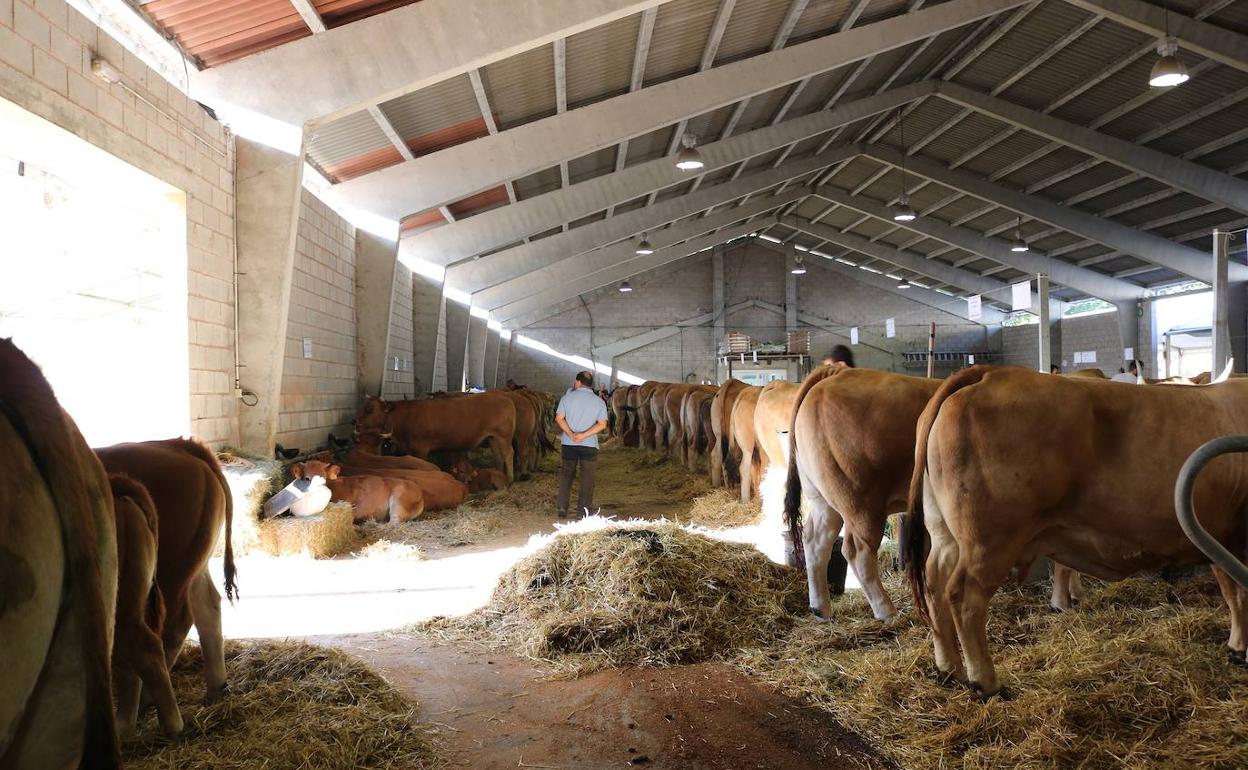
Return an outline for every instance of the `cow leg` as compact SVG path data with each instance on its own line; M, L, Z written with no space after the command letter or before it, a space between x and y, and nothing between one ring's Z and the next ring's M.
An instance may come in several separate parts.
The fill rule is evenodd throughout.
M954 619L959 640L961 644L969 682L982 696L987 697L997 694L1001 688L991 657L986 628L989 600L1002 580L988 573L986 566L991 559L986 553L976 552L960 557L949 586L954 608Z
M509 442L506 442L495 436L491 436L489 440L496 464L501 466L504 470L508 483L514 482L514 462L515 456L512 448Z
M716 440L707 450L707 456L708 468L712 487L717 488L723 484L723 474L722 459L719 447L719 440Z
M133 682L133 714L119 710L128 719L132 718L137 721L139 680L154 701L163 732L170 737L178 735L183 729L184 725L173 690L161 640L151 629L144 625L126 640L128 652L128 676ZM123 696L118 699L122 707L130 706ZM136 722L130 722L131 728ZM120 695L127 695L123 690Z
M167 667L172 669L193 623L188 592L183 590L182 595L167 603L168 613L166 617L162 635L162 641L165 654ZM150 693L145 693L145 700L150 697Z
M752 498L752 494L754 487L754 479L755 473L752 447L742 445L742 458L739 466L740 476L740 501L743 503L749 503Z
M1073 597L1070 588L1072 581L1072 574L1078 574L1069 568L1054 561L1052 580L1053 585L1050 604L1052 608L1058 611L1067 611L1071 609ZM1025 577L1020 574L1020 581Z
M831 601L827 573L827 569L836 539L842 527L843 521L839 513L832 509L804 476L802 480L804 490L812 490L813 494L808 494L809 510L804 514L803 531L803 548L805 556L809 603L810 610L821 620L829 620L831 613Z
M117 706L116 715L118 736L127 740L136 733L140 710L140 696L142 692L142 681L132 667L129 660L117 661L114 654L115 664L113 670L113 684ZM114 642L114 649L119 649L121 644L126 643L119 633Z
M874 527L864 541L847 527L843 542L842 553L852 568L871 606L874 617L878 620L888 620L898 613L896 608L884 587L879 574L878 551L883 535L883 527ZM870 520L883 522L884 517L880 516Z
M939 673L965 683L966 678L957 644L958 638L948 591L950 579L958 559L959 548L951 533L946 526L932 490L930 479L924 478L924 522L929 534L931 547L925 566L926 580L926 597L931 623L935 661Z
M1215 566L1211 568L1230 611L1230 634L1227 644L1233 655L1238 661L1244 661L1246 657L1246 648L1248 648L1248 604L1248 592L1232 580L1223 570Z
M220 699L226 691L226 677L223 640L221 624L220 595L212 581L210 574L205 568L192 582L189 594L192 615L199 637L203 655L206 686L206 699L210 702Z

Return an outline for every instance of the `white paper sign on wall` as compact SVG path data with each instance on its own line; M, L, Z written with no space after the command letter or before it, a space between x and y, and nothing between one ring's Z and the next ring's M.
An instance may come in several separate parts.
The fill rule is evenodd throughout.
M312 358L313 354L313 350L312 347L313 343L311 338L305 337L302 341L303 358Z
M968 319L974 321L979 321L982 317L982 301L980 295L973 295L967 298L968 312Z
M858 327L852 327L850 331L850 337L851 345L859 345L859 331Z
M1074 364L1087 364L1096 363L1096 351L1076 351L1074 354Z
M972 354L968 354L968 365L974 365L975 363L975 356Z
M1030 280L1012 284L1012 310L1029 310L1031 305L1031 301Z
M893 338L896 336L895 319L893 318L888 318L886 321L886 336L889 338Z
M1124 347L1124 353L1123 357L1125 361L1130 361L1134 360L1134 351L1133 347Z

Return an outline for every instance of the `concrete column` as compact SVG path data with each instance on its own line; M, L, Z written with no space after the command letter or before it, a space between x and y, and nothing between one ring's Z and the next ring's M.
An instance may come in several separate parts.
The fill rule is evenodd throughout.
M1230 350L1235 362L1235 371L1241 373L1248 372L1248 282L1228 283L1228 318Z
M1224 370L1226 363L1231 356L1230 343L1230 331L1228 309L1229 293L1228 289L1229 247L1230 233L1216 229L1213 233L1213 274L1212 291L1214 300L1212 330L1213 343L1212 362L1212 376L1217 376Z
M239 413L240 449L266 458L272 455L277 429L296 238L302 194L303 153L296 157L237 136L235 186L238 268L238 351L242 367L239 378L242 389L255 395L256 404L242 406Z
M791 244L786 250L784 265L785 293L785 316L786 332L792 332L798 329L798 276L792 272L796 264L796 250Z
M470 315L469 307L449 299L445 304L446 350L446 389L451 392L462 391L467 373L466 362Z
M379 395L383 392L387 352L389 347L398 243L357 228L356 233L356 290L357 346L360 377L359 385L363 393Z
M488 328L487 333L485 355L485 377L484 386L488 389L498 387L500 383L498 378L499 364L499 354L501 338L497 330Z
M1122 338L1122 351L1118 354L1125 360L1125 348L1131 348L1135 359L1139 359L1139 317L1142 312L1142 306L1137 299L1115 303L1118 309L1118 321Z
M485 386L485 365L488 330L487 319L472 315L469 320L466 344L465 375L466 384L470 386Z
M712 251L712 259L713 283L712 287L713 301L713 316L715 340L713 347L718 352L722 346L726 346L725 290L724 279L724 267L722 246L717 246Z
M618 385L617 377L618 375L618 365L616 356L612 356L610 366L609 389L613 391Z
M506 380L510 377L510 367L514 342L514 332L512 335L500 340L500 371L498 377L500 384L505 384Z
M413 347L412 355L416 393L418 397L433 391L446 389L444 383L439 386L435 373L437 369L438 343L444 316L442 309L443 304L442 285L439 281L413 271L412 283Z
M1050 371L1051 361L1051 342L1050 293L1049 278L1047 274L1041 273L1037 276L1038 309L1039 313L1038 338L1038 371L1046 374Z

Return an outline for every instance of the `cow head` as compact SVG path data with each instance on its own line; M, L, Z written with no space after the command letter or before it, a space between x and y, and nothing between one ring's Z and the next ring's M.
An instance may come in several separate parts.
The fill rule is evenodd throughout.
M388 454L393 452L394 444L392 439L393 433L389 431L373 430L356 431L355 438L357 447L366 452L374 454Z
M356 419L356 426L358 430L379 429L384 427L387 413L393 408L393 404L389 404L378 396L366 395Z
M305 478L316 484L318 477L322 482L339 478L341 469L338 465L318 460L309 460L303 463L292 466L292 472L296 478Z

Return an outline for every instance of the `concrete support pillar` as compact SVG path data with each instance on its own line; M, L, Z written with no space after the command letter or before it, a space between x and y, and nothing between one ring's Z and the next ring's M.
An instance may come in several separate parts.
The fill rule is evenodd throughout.
M356 289L357 349L360 377L359 388L366 394L380 395L383 391L390 337L398 243L357 228L356 233Z
M1230 348L1229 293L1228 281L1230 232L1213 230L1213 281L1212 286L1213 302L1212 340L1213 344L1212 359L1212 373L1215 377L1224 370L1227 362L1232 356Z
M514 338L514 333L500 340L500 368L498 379L502 386L510 376L510 367L512 356L512 351L515 343Z
M445 302L446 350L446 389L451 392L458 392L463 390L467 373L466 365L470 315L469 307L453 300L449 300Z
M487 333L485 353L485 375L484 386L488 389L499 387L500 383L498 378L499 366L500 335L496 329L488 329Z
M1248 282L1228 283L1228 295L1227 308L1230 350L1234 361L1235 371L1239 373L1248 372Z
M713 275L712 282L714 333L715 337L714 348L718 352L726 343L725 293L723 252L721 246L716 246L712 251L712 269Z
M485 386L485 365L488 330L488 323L486 319L471 314L469 321L467 339L465 366L465 381L468 386Z
M1142 312L1142 306L1137 299L1115 303L1118 309L1117 315L1122 339L1122 350L1119 355L1125 360L1127 347L1131 349L1133 358L1139 359L1139 318Z
M618 370L617 357L612 356L610 366L609 389L613 391L618 385L617 376L618 378Z
M1049 373L1052 361L1051 354L1051 311L1049 278L1047 274L1042 273L1037 276L1037 288L1039 319L1038 332L1038 370L1042 373Z
M303 155L294 156L239 137L236 141L236 167L235 180L238 274L238 350L241 366L238 385L255 396L256 404L241 406L239 414L240 449L264 457L272 456L277 429L295 248L302 194Z
M792 332L798 330L798 276L793 273L796 262L797 250L790 244L786 251L784 266L785 294L785 316L786 332Z
M444 383L439 386L435 376L438 353L438 340L443 331L442 324L444 316L443 307L442 282L413 271L412 282L413 347L412 356L417 398L433 391L445 389Z

